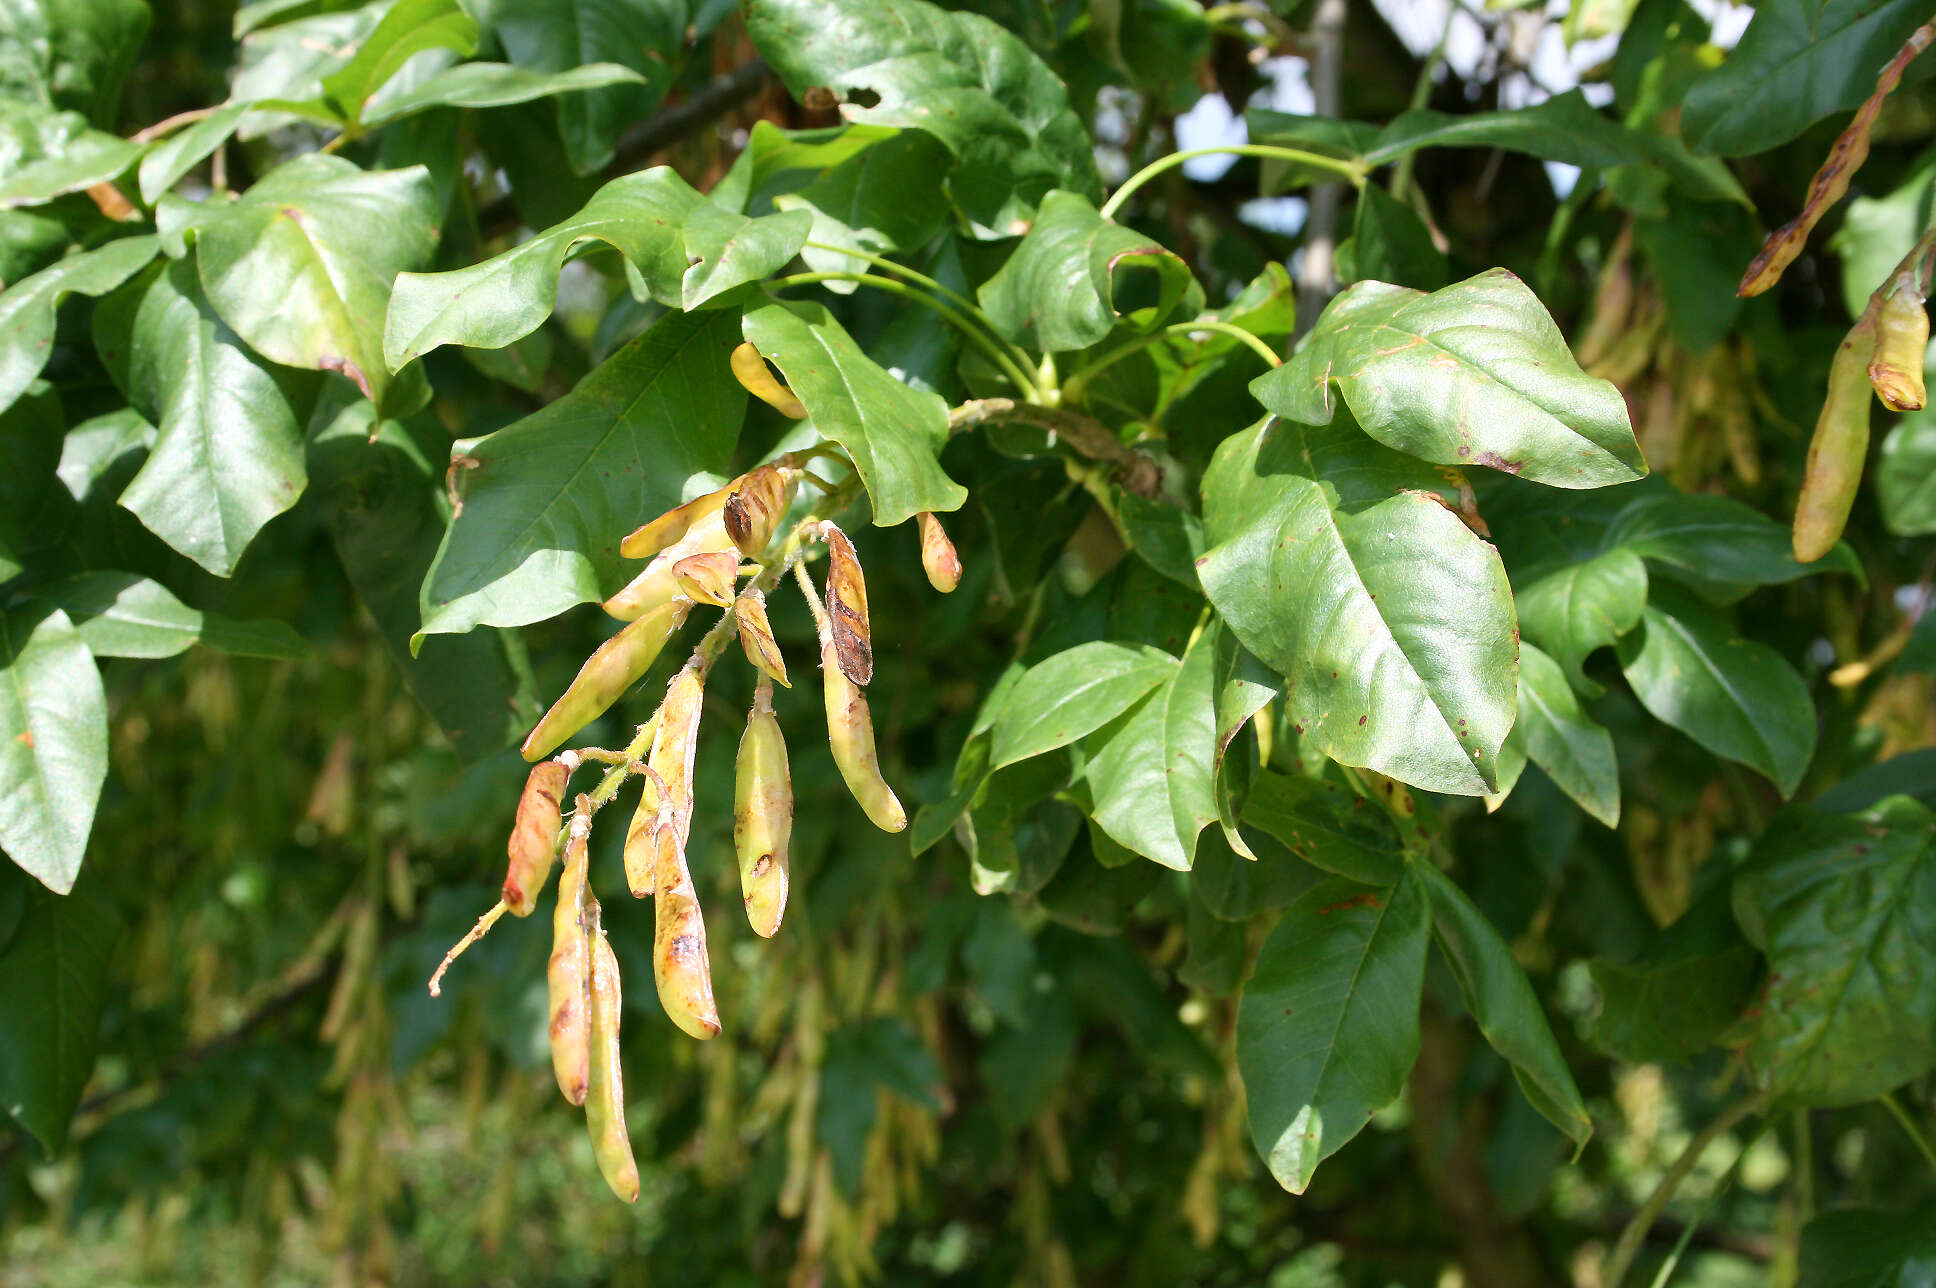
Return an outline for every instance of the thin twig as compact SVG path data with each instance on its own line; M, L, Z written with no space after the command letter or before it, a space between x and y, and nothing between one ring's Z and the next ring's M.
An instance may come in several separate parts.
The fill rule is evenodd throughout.
M1048 408L1004 398L990 398L967 401L949 412L949 431L954 434L986 423L1007 422L1031 424L1046 430L1082 455L1117 468L1117 482L1126 490L1151 499L1161 497L1162 467L1154 460L1121 443L1109 429L1093 419L1066 409Z
M1673 1162L1649 1196L1624 1228L1600 1278L1606 1288L1620 1287L1651 1226L1709 1147L1724 1134L1765 1105L1766 1095L1755 1093L1735 1102L1699 1130Z

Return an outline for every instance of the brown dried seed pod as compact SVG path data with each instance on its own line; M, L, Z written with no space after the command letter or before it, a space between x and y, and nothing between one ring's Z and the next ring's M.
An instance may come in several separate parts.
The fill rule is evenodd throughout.
M871 681L873 673L871 637L865 581L858 555L849 538L829 520L822 525L821 534L830 554L826 586L825 607L832 640L841 670L854 684L864 686Z
M750 586L742 591L735 602L735 619L742 647L749 661L760 671L783 687L791 687L782 655L771 630L763 592L757 586Z
M535 726L520 749L527 760L536 760L550 753L600 715L642 677L690 611L690 602L680 597L663 604L624 627L604 643L586 661L572 683Z
M626 1125L619 1038L622 995L617 962L600 924L597 900L588 900L591 964L591 1003L589 1085L585 1107L588 1131L601 1172L613 1192L625 1202L636 1202L641 1187Z
M936 516L930 512L919 512L916 517L919 529L923 567L931 585L940 593L951 593L959 584L962 568L957 551Z
M789 504L798 478L798 470L775 465L763 465L745 474L734 484L723 510L724 525L732 541L748 559L757 559L763 553Z
M503 902L515 916L530 916L551 868L561 824L561 801L569 776L569 766L558 761L546 761L532 767L519 801L507 848L509 861L502 891Z
M703 678L697 669L689 665L672 678L659 713L659 722L647 763L653 774L628 830L625 850L628 883L634 895L642 898L653 891L658 857L653 855L654 837L662 823L671 827L678 847L683 850L691 826L693 766L697 732L703 708Z
M674 824L665 821L658 829L658 881L655 897L654 970L658 995L669 1017L686 1033L701 1040L716 1036L722 1030L712 988L704 922L685 857L683 842L676 838Z
M672 566L672 572L682 592L693 600L721 607L729 606L733 602L740 560L736 551L724 550L685 556Z
M590 806L586 797L579 796L579 813L574 821L561 874L554 917L554 940L547 967L549 1010L548 1037L555 1075L564 1098L574 1105L585 1104L590 1078L590 1020L591 952L586 906Z

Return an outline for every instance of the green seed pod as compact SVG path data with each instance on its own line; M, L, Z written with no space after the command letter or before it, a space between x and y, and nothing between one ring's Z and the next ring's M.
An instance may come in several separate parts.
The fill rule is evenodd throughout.
M625 850L628 885L636 898L651 894L661 876L654 876L663 857L656 837L662 824L671 827L677 846L682 852L691 826L693 770L696 738L703 707L703 678L698 670L688 665L672 679L659 711L658 726L646 764L651 771L639 806L628 829Z
M1866 458L1870 427L1870 387L1867 368L1874 349L1873 332L1859 324L1844 339L1832 362L1825 400L1811 440L1793 528L1793 554L1798 562L1812 562L1828 554L1839 541L1858 489Z
M676 598L627 625L603 644L587 659L573 682L536 725L523 744L522 753L528 762L545 756L597 718L642 677L689 612L690 602Z
M822 637L823 692L832 754L845 783L870 820L885 831L898 832L908 826L905 810L880 774L870 710L864 692L848 678L840 667L832 639Z
M589 900L591 971L591 1002L589 1084L585 1107L588 1130L600 1169L612 1191L625 1202L636 1202L641 1188L626 1126L620 1048L621 987L617 962L600 924L598 904Z
M1875 354L1866 371L1877 396L1894 411L1920 410L1926 403L1924 368L1930 328L1923 293L1912 275L1904 273L1878 309L1876 319L1877 336Z
M582 795L569 839L554 912L554 940L547 967L549 1007L548 1037L556 1080L567 1101L575 1105L584 1105L589 1087L590 1053L591 953L586 910L589 823L591 811L588 800Z
M931 585L940 593L951 593L959 584L962 568L957 551L936 516L930 512L919 512L916 517L919 529L923 567Z
M745 907L751 928L762 937L772 937L781 926L789 885L788 849L793 819L793 798L786 747L771 705L772 685L763 677L757 688L736 759L734 836Z
M783 687L790 687L785 664L769 623L763 591L755 586L748 586L735 601L735 619L740 641L749 662L765 675Z
M728 550L703 553L686 556L673 565L672 572L683 594L695 601L722 607L730 606L734 600L739 562L737 552Z
M763 465L750 471L735 482L723 510L724 525L734 545L749 559L759 559L790 503L799 476L797 470L774 465Z
M858 555L849 538L829 520L822 525L821 535L829 551L829 567L826 584L825 607L832 639L841 670L854 684L863 686L871 682L873 671L871 636L865 581Z
M561 822L561 802L571 767L558 761L546 761L532 767L519 800L514 823L507 846L509 862L502 890L502 900L515 916L530 916L551 869Z

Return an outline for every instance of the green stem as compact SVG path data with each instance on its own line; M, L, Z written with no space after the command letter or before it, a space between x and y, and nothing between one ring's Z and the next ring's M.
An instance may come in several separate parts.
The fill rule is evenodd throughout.
M1795 1133L1794 1152L1794 1173L1797 1183L1797 1199L1800 1221L1804 1225L1813 1218L1815 1209L1812 1138L1809 1111L1803 1107L1793 1111L1792 1119Z
M1440 38L1433 52L1421 67L1409 104L1409 110L1415 111L1423 108L1429 99L1431 86L1437 70L1444 58L1454 20L1460 11L1460 5L1449 5ZM1388 190L1394 197L1403 200L1411 181L1417 150L1405 153L1395 168Z
M1199 319L1195 321L1173 324L1164 328L1163 335L1186 335L1194 332L1209 331L1231 336L1259 355L1268 365L1274 368L1282 365L1282 358L1258 337L1244 328L1230 323L1208 319Z
M1930 1165L1936 1172L1936 1147L1921 1127L1892 1093L1885 1093L1878 1098L1895 1118L1918 1151Z
M1174 324L1161 330L1131 339L1102 355L1070 375L1064 383L1064 401L1079 401L1088 382L1107 368L1141 350L1177 334L1205 331L1213 331L1234 336L1262 357L1273 367L1281 366L1282 359L1255 335L1233 324L1212 320L1201 319L1191 322Z
M996 364L1016 387L1031 401L1041 398L1039 388L1023 369L970 323L967 317L947 302L913 289L906 283L873 274L831 271L795 274L771 280L768 287L779 289L828 281L850 281L895 294L922 304L939 314Z
M1655 1188L1625 1227L1603 1270L1601 1281L1605 1288L1620 1288L1649 1229L1709 1146L1744 1119L1762 1108L1766 1099L1760 1092L1733 1103L1699 1130L1669 1167Z
M1340 158L1266 143L1216 146L1173 153L1150 163L1133 175L1104 203L1099 212L1104 219L1111 218L1131 194L1162 173L1197 157L1215 155L1249 156L1297 162L1339 174L1355 186L1362 187L1370 167L1360 160Z
M1695 1214L1683 1227L1681 1234L1652 1282L1651 1288L1666 1288L1680 1259L1694 1234L1705 1221L1714 1206L1731 1185L1747 1154L1772 1125L1771 1118L1741 1148L1727 1170L1718 1180Z

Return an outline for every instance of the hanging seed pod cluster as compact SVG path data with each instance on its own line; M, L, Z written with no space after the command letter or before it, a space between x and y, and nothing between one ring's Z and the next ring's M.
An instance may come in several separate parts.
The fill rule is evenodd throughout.
M773 685L792 687L787 666L769 622L766 595L791 571L817 625L830 754L866 817L891 833L907 827L907 814L881 772L866 687L874 677L872 638L864 571L853 543L831 517L851 500L853 486L828 484L807 467L815 457L830 458L853 476L852 463L825 445L763 465L646 523L623 539L619 552L645 566L602 607L626 624L597 649L531 731L521 751L534 764L516 808L501 899L447 955L429 985L435 995L451 962L506 912L521 918L534 912L555 860L562 851L547 972L550 1047L558 1085L567 1102L584 1108L598 1164L613 1192L629 1203L639 1192L638 1173L626 1132L619 1038L621 983L590 870L589 842L595 817L635 777L641 784L622 847L625 884L634 897L654 900L653 979L664 1011L683 1032L704 1041L723 1031L713 987L705 921L688 856L694 818L696 756L709 673L735 637L758 679L736 757L732 834L746 918L757 936L772 937L782 926L789 894L793 796L787 749L772 703ZM638 684L695 609L725 610L669 682L662 699L625 749L560 749ZM923 570L936 589L952 590L960 578L960 560L935 516L923 513L918 523ZM735 357L735 370L756 394L785 411L792 396L766 369ZM572 776L588 763L605 766L598 785L577 795L568 815L562 807ZM803 481L819 492L818 502L776 542ZM814 586L806 561L823 550L828 560L824 594Z

